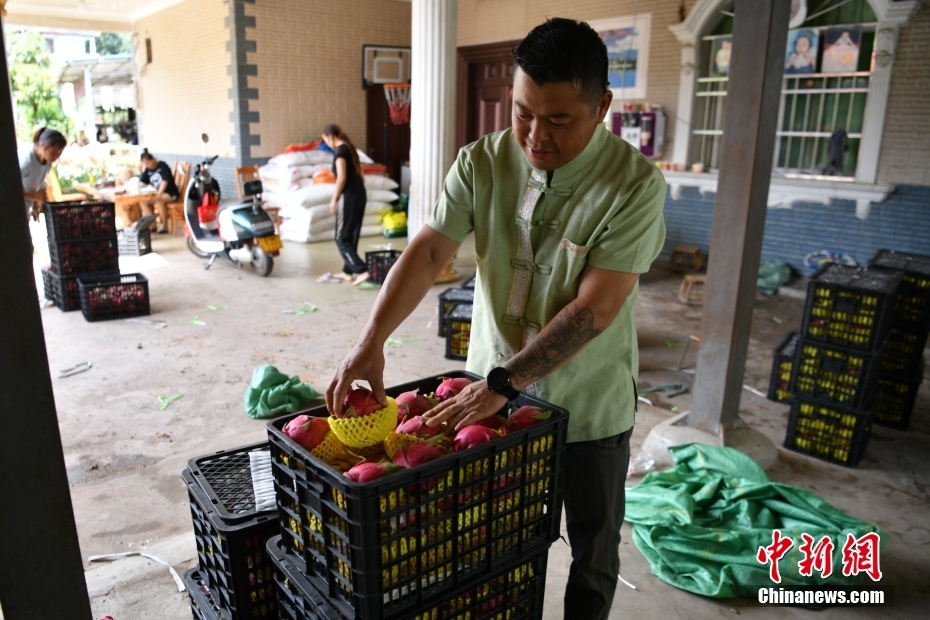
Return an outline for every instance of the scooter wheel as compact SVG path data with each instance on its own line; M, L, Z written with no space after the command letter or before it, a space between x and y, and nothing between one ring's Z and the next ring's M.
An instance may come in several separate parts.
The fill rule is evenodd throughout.
M273 257L263 251L258 245L252 247L252 266L258 274L264 277L269 276L273 269Z
M195 255L201 258L207 258L211 255L209 253L205 252L198 247L193 237L188 236L186 239L187 246L190 251Z

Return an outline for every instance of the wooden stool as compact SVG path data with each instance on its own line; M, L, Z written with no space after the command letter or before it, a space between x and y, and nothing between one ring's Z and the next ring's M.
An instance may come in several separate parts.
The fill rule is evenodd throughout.
M673 249L670 260L670 269L677 271L699 271L704 265L704 258L701 249L697 247L678 246Z
M704 290L706 283L706 275L691 274L684 276L679 293L679 299L681 303L690 305L692 303L703 304Z

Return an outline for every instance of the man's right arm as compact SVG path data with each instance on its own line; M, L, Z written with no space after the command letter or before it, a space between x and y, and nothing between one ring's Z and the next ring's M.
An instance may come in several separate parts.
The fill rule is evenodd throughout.
M387 404L383 383L384 358L383 349L386 340L420 303L444 267L454 256L461 244L425 225L403 252L397 262L391 269L383 285L367 322L358 341L340 365L326 392L326 405L331 414L342 413L344 395L352 389L353 382L363 380L368 382L377 400L383 404Z

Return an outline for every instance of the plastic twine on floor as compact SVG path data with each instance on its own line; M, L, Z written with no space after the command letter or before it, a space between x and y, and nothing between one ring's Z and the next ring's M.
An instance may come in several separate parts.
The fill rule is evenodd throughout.
M121 553L91 556L88 559L89 562L104 561L113 561L132 556L140 556L165 566L168 568L174 580L178 587L178 592L184 592L186 588L183 581L171 564L153 555L137 551Z

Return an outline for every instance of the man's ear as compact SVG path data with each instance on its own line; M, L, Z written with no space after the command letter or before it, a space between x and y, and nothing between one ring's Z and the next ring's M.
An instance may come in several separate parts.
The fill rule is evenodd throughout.
M613 97L612 91L608 88L602 96L598 104L596 117L599 122L603 122L607 114L610 109Z

